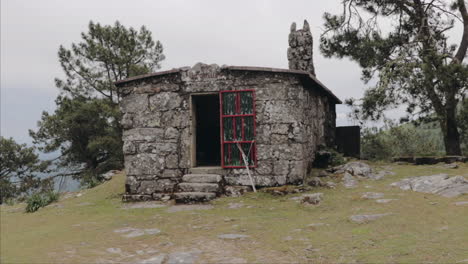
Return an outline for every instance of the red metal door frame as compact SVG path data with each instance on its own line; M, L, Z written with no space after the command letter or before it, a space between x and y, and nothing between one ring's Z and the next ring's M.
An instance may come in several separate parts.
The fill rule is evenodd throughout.
M245 168L245 166L235 166L225 165L224 158L225 149L224 148L226 144L228 147L228 154L232 154L231 153L230 149L232 145L237 143L241 144L244 143L248 143L252 144L251 155L251 160L253 160L254 164L249 166L249 167L253 168L257 166L257 154L255 138L256 136L256 111L255 90L251 89L247 89L245 90L228 90L220 91L219 95L220 101L220 122L221 144L221 160L222 168ZM233 118L232 127L233 131L234 139L237 139L236 134L236 117L241 117L241 126L242 140L238 141L225 141L224 134L224 118ZM230 115L224 115L223 108L223 93L236 93L235 106L236 114ZM252 114L241 114L240 99L240 92L252 92ZM253 134L254 140L245 140L244 125L244 117L249 117L253 117ZM240 160L243 161L242 156L239 150Z

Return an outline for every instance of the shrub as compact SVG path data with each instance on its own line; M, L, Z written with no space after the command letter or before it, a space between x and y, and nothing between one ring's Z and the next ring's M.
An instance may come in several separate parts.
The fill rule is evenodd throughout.
M57 201L59 198L59 193L51 191L43 193L37 193L30 196L27 200L26 212L31 213L37 211L39 208L44 207L53 202Z
M337 166L345 163L345 160L342 154L331 148L327 148L322 146L318 148L320 149L316 152L315 157L313 164L313 167L320 168L325 168L331 166Z
M366 128L362 130L361 137L361 158L371 160L388 160L393 157L402 156L426 156L443 154L443 143L441 133L439 129L428 124L417 127L411 124L400 125L398 126L388 122L385 127L380 129L374 128Z

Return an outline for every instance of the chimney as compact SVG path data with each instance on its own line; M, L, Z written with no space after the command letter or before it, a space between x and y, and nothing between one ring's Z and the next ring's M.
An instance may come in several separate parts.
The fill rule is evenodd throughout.
M304 20L304 24L302 29L296 30L296 23L292 23L289 36L289 47L287 53L289 64L289 69L294 70L300 70L309 72L315 76L315 71L313 61L313 40L309 25L307 21L308 20Z

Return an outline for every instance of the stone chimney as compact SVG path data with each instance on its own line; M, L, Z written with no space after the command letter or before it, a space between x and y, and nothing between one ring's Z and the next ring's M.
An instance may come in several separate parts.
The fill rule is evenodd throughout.
M307 21L308 20L304 20L304 24L302 29L296 30L296 23L292 23L289 36L289 47L287 53L289 64L289 69L294 70L300 70L309 72L315 76L315 71L313 61L313 40L309 25Z

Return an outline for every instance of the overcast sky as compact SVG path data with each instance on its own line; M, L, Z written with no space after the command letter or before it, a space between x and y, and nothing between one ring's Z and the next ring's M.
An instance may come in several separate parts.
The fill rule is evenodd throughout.
M87 25L90 20L104 24L111 24L118 20L124 25L138 28L143 24L152 32L154 38L162 42L166 59L162 64L162 70L185 66L191 66L198 62L237 65L288 68L286 53L288 45L288 35L291 23L295 20L300 28L304 19L308 20L314 36L314 58L317 77L340 98L359 97L363 94L364 85L360 79L360 70L357 64L347 60L325 59L318 50L318 39L323 30L323 21L322 16L324 12L340 13L340 0L248 0L224 1L220 0L162 1L149 0L145 1L123 1L119 0L107 1L84 0L74 1L52 0L1 0L1 136L13 137L20 143L31 143L27 130L35 128L42 111L53 111L58 90L54 85L54 78L63 76L57 57L58 46L62 44L69 48L71 43L80 41L80 33L87 30ZM346 117L347 108L341 105L338 109L338 125L352 124Z

